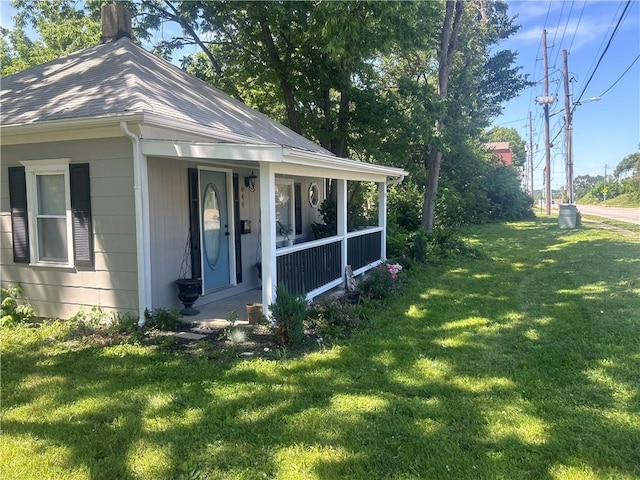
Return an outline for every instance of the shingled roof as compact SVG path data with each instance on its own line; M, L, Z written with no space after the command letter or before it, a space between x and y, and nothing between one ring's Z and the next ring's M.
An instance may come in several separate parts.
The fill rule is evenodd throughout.
M1 126L33 124L56 120L89 118L132 113L150 113L189 125L210 127L212 138L218 132L243 136L258 144L276 144L326 154L332 154L320 146L255 110L136 45L127 38L89 48L4 78L1 84Z

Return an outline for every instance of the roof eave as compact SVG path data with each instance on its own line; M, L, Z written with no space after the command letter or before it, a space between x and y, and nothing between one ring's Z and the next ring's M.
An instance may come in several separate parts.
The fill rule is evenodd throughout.
M64 131L70 132L76 130L77 132L98 128L102 129L108 126L119 127L120 122L124 121L134 123L141 123L144 119L144 113L133 113L88 117L74 118L17 124L4 124L0 130L3 145L8 145L18 143L24 143L20 138L27 136L31 138L35 135L39 135L39 141L44 142L49 140L46 134L57 134ZM100 130L95 134L98 136L110 137L114 135L106 130ZM80 134L79 138L84 138Z

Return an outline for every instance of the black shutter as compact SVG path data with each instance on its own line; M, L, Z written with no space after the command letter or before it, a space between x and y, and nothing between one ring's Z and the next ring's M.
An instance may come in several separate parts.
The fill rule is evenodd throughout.
M301 184L297 183L294 186L294 204L295 226L295 235L302 235L302 203Z
M90 183L89 164L87 163L69 165L70 185L70 193L72 220L73 242L75 265L79 267L92 267L94 263L93 232L92 225Z
M235 222L234 228L235 234L235 253L236 275L236 282L241 283L243 279L242 272L242 257L240 219L240 201L239 174L235 173L233 175L233 203Z
M201 278L201 264L200 241L199 203L199 190L198 186L199 176L198 169L189 167L188 172L189 200L190 228L191 266L192 278L197 279Z
M13 254L15 263L30 263L30 257L27 201L25 167L8 167L9 192L12 228Z

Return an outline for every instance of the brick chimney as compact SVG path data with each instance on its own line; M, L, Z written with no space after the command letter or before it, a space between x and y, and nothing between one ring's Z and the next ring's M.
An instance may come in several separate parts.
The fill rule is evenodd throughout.
M131 13L127 8L119 4L109 4L102 7L101 14L102 25L101 26L101 43L107 43L116 41L122 37L126 37L132 40Z

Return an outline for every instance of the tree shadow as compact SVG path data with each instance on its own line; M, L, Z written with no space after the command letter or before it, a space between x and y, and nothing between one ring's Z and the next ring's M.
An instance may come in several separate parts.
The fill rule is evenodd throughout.
M639 475L638 384L638 319L626 305L637 305L636 245L616 239L567 241L579 232L555 233L542 221L538 231L534 225L519 240L516 257L507 262L500 253L508 244L484 238L487 258L415 272L406 294L391 301L368 331L356 334L347 345L284 362L257 360L223 365L157 349L120 346L45 350L45 345L3 355L3 390L12 392L5 396L4 433L10 437L32 437L45 449L59 445L67 450L65 469L86 469L88 478L231 478L511 478L555 479L563 471L633 477ZM607 271L592 272L584 265L595 254L612 265ZM36 414L23 421L10 412L21 409ZM508 238L509 228L496 229L496 238Z

